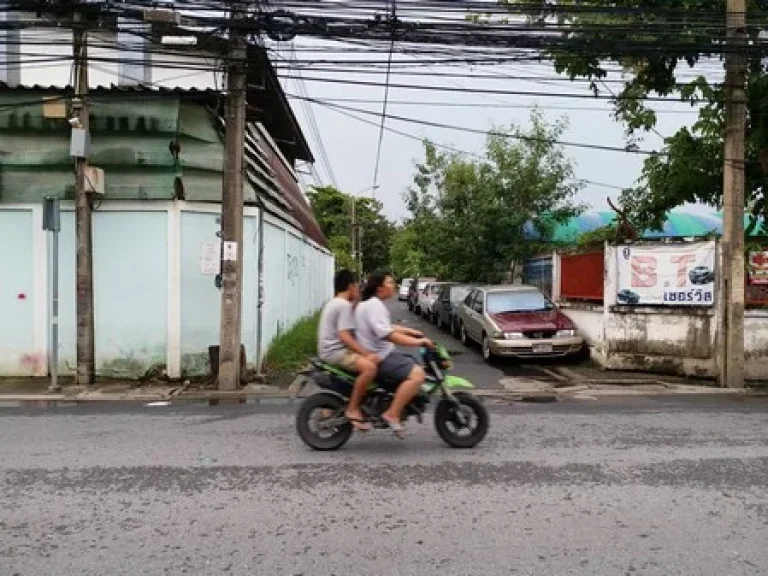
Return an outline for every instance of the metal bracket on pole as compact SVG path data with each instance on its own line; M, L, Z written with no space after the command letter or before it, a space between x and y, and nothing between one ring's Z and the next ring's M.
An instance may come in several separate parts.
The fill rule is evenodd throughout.
M58 198L46 197L44 201L43 212L43 229L52 233L51 269L50 332L49 368L51 380L49 388L49 392L60 392L62 388L58 380L58 350L59 304L59 243L60 221L60 203Z

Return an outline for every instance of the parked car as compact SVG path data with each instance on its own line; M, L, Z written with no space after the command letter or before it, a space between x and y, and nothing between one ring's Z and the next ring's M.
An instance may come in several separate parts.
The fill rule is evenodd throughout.
M423 291L427 284L436 280L435 278L423 278L419 279L414 279L411 283L408 299L408 309L420 315L420 310L417 309L419 293Z
M468 285L454 284L446 284L441 287L438 297L433 305L433 317L438 327L442 329L447 329L454 337L458 337L459 333L458 313L458 307L473 287Z
M635 305L639 303L640 297L637 293L629 289L621 289L617 294L617 303L621 305Z
M398 301L404 301L408 300L409 293L411 284L413 280L412 278L403 279L399 287L398 294Z
M438 296L441 287L447 283L444 282L429 282L419 293L417 306L419 314L427 320L432 321L433 306Z
M710 270L707 266L700 265L693 268L689 271L689 278L692 284L697 285L705 285L714 282L714 271Z
M484 359L488 361L497 356L521 358L540 357L558 357L583 354L586 349L583 337L579 335L573 322L537 287L523 285L486 287L472 289L459 307L459 328L461 341L466 344L473 341L481 344Z

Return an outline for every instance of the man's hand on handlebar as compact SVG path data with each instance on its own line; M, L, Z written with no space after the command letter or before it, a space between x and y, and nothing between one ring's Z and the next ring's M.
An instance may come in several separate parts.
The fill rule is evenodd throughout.
M429 338L423 337L419 339L420 344L418 345L426 347L430 349L434 349L435 348L435 344Z

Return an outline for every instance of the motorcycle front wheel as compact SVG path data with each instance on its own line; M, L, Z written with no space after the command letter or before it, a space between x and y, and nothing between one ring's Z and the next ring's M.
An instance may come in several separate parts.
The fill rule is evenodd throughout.
M453 448L473 448L485 438L489 427L489 415L484 405L472 395L464 393L457 393L453 395L458 402L458 406L448 398L441 399L437 405L434 417L435 428L440 438Z
M298 433L303 442L314 450L325 451L336 450L342 447L349 439L353 431L353 426L344 418L344 410L347 402L334 394L320 393L308 397L301 405L297 414L296 424Z

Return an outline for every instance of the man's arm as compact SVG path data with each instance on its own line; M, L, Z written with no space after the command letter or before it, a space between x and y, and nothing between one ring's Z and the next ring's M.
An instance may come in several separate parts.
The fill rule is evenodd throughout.
M393 333L397 333L403 335L410 336L414 338L423 338L424 334L417 330L412 329L402 325L397 324L392 326Z
M422 336L420 337L415 337L404 333L400 331L393 330L387 338L391 342L396 345L407 347L419 347L424 346L432 348L434 345L429 339Z

